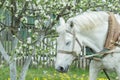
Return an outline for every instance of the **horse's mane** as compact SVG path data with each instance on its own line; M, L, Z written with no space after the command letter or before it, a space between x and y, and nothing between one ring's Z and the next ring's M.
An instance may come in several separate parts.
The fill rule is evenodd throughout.
M108 16L107 12L100 11L98 12L84 12L83 14L79 15L76 16L69 19L68 19L67 23L70 24L72 21L73 23L73 24L77 26L77 30L87 31L95 29L97 27L99 26L97 25L102 25L104 23L108 21Z

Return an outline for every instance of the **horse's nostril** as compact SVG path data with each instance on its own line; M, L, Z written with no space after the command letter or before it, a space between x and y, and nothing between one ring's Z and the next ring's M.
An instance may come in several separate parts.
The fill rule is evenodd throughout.
M63 73L68 71L68 65L67 67L59 66L55 68L57 69L56 70Z
M59 67L60 71L64 71L64 68L61 66Z
M65 72L65 68L61 66L60 66L55 69L60 72Z

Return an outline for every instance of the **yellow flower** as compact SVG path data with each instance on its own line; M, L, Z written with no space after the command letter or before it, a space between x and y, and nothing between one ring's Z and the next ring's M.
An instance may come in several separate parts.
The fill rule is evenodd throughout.
M73 78L77 78L77 75L75 74L74 73Z
M38 77L35 77L34 80L39 80Z
M42 80L47 80L47 78L43 78Z
M103 78L98 78L98 80L107 80L109 79Z
M62 76L60 80L64 80L64 78Z
M82 74L82 77L85 77L85 74Z
M10 80L10 78L7 79Z
M58 74L54 73L54 77L55 76Z
M80 80L84 80L83 76L82 78L81 76Z

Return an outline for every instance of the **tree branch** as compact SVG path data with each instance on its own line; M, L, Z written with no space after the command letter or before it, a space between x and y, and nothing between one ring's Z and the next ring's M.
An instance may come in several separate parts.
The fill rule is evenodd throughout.
M14 16L14 23L15 23L12 27L12 25L10 26L14 29L10 31L13 33L11 34L16 34L18 31L18 27L20 23L20 19L24 16L21 14L25 13L26 9L28 5L28 1L26 1L22 9L22 10L18 15L18 17L15 17L15 13L13 14ZM15 4L15 3L14 2L14 4Z
M2 0L1 2L0 9L4 4L5 0Z
M67 3L66 5L58 15L57 14L56 20L60 20L58 19L62 16L64 16L64 13L66 9L70 10L71 9L70 5L69 7Z
M9 26L5 24L0 21L0 24L4 26L5 27L9 27Z
M69 7L67 3L66 5L57 16L56 19L58 21L60 17L65 15L69 14L69 12L65 13L67 8L69 11L71 9L70 5ZM53 20L53 22L49 21L52 23L46 28L45 33L45 35L49 34L49 29L51 29L55 23Z
M1 32L6 29L4 28L3 27L0 31Z
M20 19L24 16L22 15L26 10L28 9L26 9L28 5L28 1L26 1L23 7L21 13L20 11L20 15L19 13L17 18L16 16L15 22L20 22Z

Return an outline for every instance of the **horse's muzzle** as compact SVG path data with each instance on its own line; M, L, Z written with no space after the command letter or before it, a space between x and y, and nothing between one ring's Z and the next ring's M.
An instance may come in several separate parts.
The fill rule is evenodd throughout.
M65 73L68 71L69 66L64 67L60 66L59 65L56 69L58 72Z

